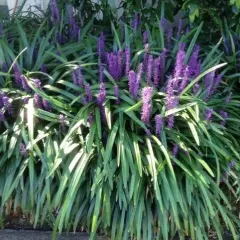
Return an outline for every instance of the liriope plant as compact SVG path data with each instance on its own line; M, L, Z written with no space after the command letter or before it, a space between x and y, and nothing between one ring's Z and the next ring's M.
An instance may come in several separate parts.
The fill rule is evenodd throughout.
M102 232L114 239L169 239L177 233L182 237L189 236L194 239L208 239L208 229L215 229L220 240L223 226L229 228L236 239L236 227L239 223L226 196L230 192L236 198L239 175L239 99L225 87L224 77L221 73L226 64L219 62L220 58L215 55L218 45L214 47L209 54L205 54L196 43L201 27L184 32L181 20L177 29L167 29L164 18L152 27L141 24L138 13L131 24L122 24L117 29L113 24L107 33L96 36L90 34L82 35L81 42L60 43L56 40L43 43L45 39L40 29L35 38L27 38L22 27L18 24L20 35L18 49L14 46L1 54L2 70L1 75L2 85L0 101L1 132L0 141L1 161L1 209L2 217L13 208L15 212L19 206L35 226L47 222L54 227L53 239L57 232L75 230L82 226L95 238L97 233ZM31 58L31 48L38 43L43 45L37 59ZM54 25L58 20L58 14L54 12L52 20ZM58 24L46 38L53 36ZM6 46L6 38L1 40Z

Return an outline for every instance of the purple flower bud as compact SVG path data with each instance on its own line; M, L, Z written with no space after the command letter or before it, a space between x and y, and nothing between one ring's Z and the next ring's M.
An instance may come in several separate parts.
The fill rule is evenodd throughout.
M9 97L5 95L2 97L3 103L3 104L6 110L10 116L13 115L13 110L11 101Z
M20 145L20 152L22 156L26 158L28 155L28 150L27 152L26 147L22 142Z
M88 116L88 121L90 128L94 119L94 116L92 112L90 112Z
M104 83L100 83L100 89L99 93L97 97L97 102L98 106L102 106L105 100L106 96L106 91Z
M205 88L207 88L213 84L214 79L215 75L215 71L213 71L209 73L205 76L204 83Z
M98 45L97 43L98 47L98 55L101 59L102 57L104 52L105 44L104 36L103 31L98 39Z
M73 7L70 3L68 6L69 23L72 27L73 26L75 25L75 21L73 13Z
M23 89L27 92L29 92L27 93L31 92L31 89L28 84L25 76L23 75L20 76L20 77Z
M143 87L142 94L142 100L143 102L141 116L141 120L147 125L149 125L150 121L151 108L151 104L150 102L152 97L153 91L154 90L150 87L145 87L144 89Z
M221 125L224 126L226 125L226 120L228 117L228 113L224 111L220 111L220 114L223 119L223 121L221 121Z
M29 97L24 97L23 102L25 103L23 104L28 104L29 100Z
M151 137L151 131L148 129L146 129L145 132L147 136L147 137Z
M136 74L132 69L129 73L128 79L129 81L128 86L129 84L129 91L134 97L135 98L137 97L133 95L135 94L135 91L136 78Z
M127 76L130 70L130 49L127 45L126 47L125 52L125 58L126 64L125 73Z
M21 85L21 83L20 72L16 64L14 62L13 67L13 69L15 77L15 81L17 85Z
M61 21L60 15L56 0L51 0L50 3L51 16L51 20L53 25L56 25L56 23Z
M2 62L2 72L7 73L7 66L6 62Z
M205 119L206 121L210 121L212 117L214 110L212 109L208 110L206 110L205 113Z
M119 91L119 87L116 85L114 85L114 94L117 99L116 102L117 105L121 104L120 103Z
M41 98L36 92L34 95L34 99L35 107L39 109L42 109L42 103Z
M149 38L148 34L149 35L148 31L144 31L143 36L143 44L147 44L148 42L148 36Z
M220 74L216 77L215 82L215 88L217 88L219 86L222 79L222 74Z
M40 89L41 87L41 81L39 79L35 79L35 85L37 89Z
M90 102L93 100L93 95L92 97L91 89L89 84L86 84L85 86L85 90L87 94L87 99L88 97L87 101Z
M180 36L182 29L182 19L179 20L177 35L176 38L179 39L180 37Z
M5 119L4 112L3 114L2 110L0 110L0 122L3 122Z
M118 58L116 54L114 53L109 53L107 56L108 66L108 70L112 77L116 80L118 79Z
M160 136L162 130L163 124L163 120L161 116L162 115L156 115L155 118L155 134L158 136Z
M51 112L52 111L51 104L45 99L43 99L42 102L43 106L46 111Z
M161 26L163 34L165 32L166 24L166 20L163 16L161 20Z
M189 66L186 66L185 70L184 68L184 73L183 80L182 81L179 89L179 93L180 93L184 90L188 83L189 77Z
M102 62L100 60L99 67L99 82L103 82L104 78L104 70Z
M229 103L231 100L232 96L232 92L231 91L225 101L225 103Z
M147 74L147 84L150 85L151 85L152 73L153 61L153 57L151 54L148 58Z
M172 153L173 156L176 157L178 153L179 149L179 145L178 144L174 144L173 150Z
M41 72L46 73L47 72L46 67L45 63L44 65L43 63L41 67Z
M157 57L154 61L154 85L156 88L159 87L160 77L160 64L161 60L159 56L158 59Z

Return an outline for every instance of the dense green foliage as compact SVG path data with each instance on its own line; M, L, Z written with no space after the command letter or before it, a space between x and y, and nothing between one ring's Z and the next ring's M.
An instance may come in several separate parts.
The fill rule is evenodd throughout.
M203 24L187 32L183 29L173 28L173 35L169 40L159 19L151 26L140 22L136 28L131 21L115 21L107 28L99 29L99 21L94 19L82 22L80 34L73 35L67 11L63 11L61 20L52 25L48 18L42 22L37 18L22 17L4 25L4 32L0 38L1 87L0 91L3 102L1 112L5 116L1 119L0 132L0 174L1 218L3 226L4 217L12 207L15 211L19 206L34 226L48 222L54 229L53 239L57 231L76 229L82 226L90 233L93 240L99 230L114 239L126 239L130 236L137 239L170 239L178 232L181 237L189 236L193 239L208 239L208 230L214 228L221 240L223 222L237 240L236 228L239 224L239 220L233 211L227 195L231 192L233 200L237 199L239 190L240 130L240 97L234 93L233 83L227 78L230 74L234 80L234 71L225 76L228 66L222 62L224 54L219 43L207 52L208 47L202 48L198 57L199 72L187 77L187 81L181 92L174 87L171 97L168 89L171 76L176 75L179 64L186 69L194 55ZM140 65L149 57L164 59L166 53L165 64L161 63L161 84L156 86L152 82L147 70L141 75L137 97L133 97L130 87L128 71L115 80L107 61L102 61L98 48L100 33L103 29L105 34L105 46L102 50L113 55L130 49L130 70L138 73ZM103 84L98 80L102 73L100 61L104 70L104 84L106 91L103 102L99 103ZM73 77L80 65L83 84L75 84ZM143 119L144 105L150 106L149 123ZM152 90L151 98L146 104L143 93L146 87ZM159 115L163 122L158 135L156 132L155 119ZM143 30L148 32L148 46L143 44ZM169 109L168 103L169 99L177 99L178 103ZM87 102L83 101L88 97L86 86L90 87L92 99ZM24 82L19 85L17 81L16 67ZM217 77L211 77L211 85L206 85L205 80L215 72ZM181 49L184 54L184 62L179 63L178 59ZM223 74L221 83L214 85L219 74ZM169 126L169 117L174 117L174 126ZM126 60L123 56L120 65L125 69ZM119 96L113 91L117 85L119 90ZM183 83L184 77L181 73L178 80ZM40 80L41 86L37 86L36 78ZM222 110L227 113L225 117L221 114ZM43 106L39 107L39 99ZM193 90L198 85L198 91Z

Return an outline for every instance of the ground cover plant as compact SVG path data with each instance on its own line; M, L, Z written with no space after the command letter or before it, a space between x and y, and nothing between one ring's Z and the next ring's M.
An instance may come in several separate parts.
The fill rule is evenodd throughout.
M34 226L48 222L53 228L53 239L57 232L75 230L81 226L90 233L93 240L100 231L114 239L168 239L179 233L180 237L188 236L194 239L208 239L208 229L214 229L222 240L222 221L237 240L239 220L233 213L228 197L229 191L233 198L237 198L237 190L239 186L239 114L239 97L225 85L224 69L228 66L217 57L219 44L206 54L197 42L202 26L189 30L182 27L182 21L173 29L167 29L164 18L156 20L156 25L149 26L141 22L140 15L136 13L133 19L126 23L114 23L106 29L98 29L92 20L83 26L76 21L73 8L68 6L67 11L61 14L56 1L50 1L51 18L37 24L38 30L32 31L27 27L30 19L15 19L13 25L4 25L0 41L1 82L0 113L1 124L0 131L1 172L0 172L1 222L4 226L4 216L20 208L27 215Z

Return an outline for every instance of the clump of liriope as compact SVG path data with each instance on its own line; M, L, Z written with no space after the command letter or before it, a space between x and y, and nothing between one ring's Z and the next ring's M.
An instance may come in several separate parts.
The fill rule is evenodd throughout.
M50 70L42 64L42 72L48 75L52 72L55 78L43 79L36 73L25 73L17 65L13 65L11 81L17 92L9 88L2 89L0 122L3 132L0 139L3 157L1 161L3 185L1 192L2 206L14 199L14 210L20 204L24 212L29 213L35 226L47 220L54 226L54 232L73 229L83 226L94 238L99 229L114 239L126 239L130 237L140 239L169 239L178 232L182 238L185 234L195 239L201 238L208 239L208 229L215 228L221 240L221 225L222 219L235 236L235 227L239 224L221 187L237 196L234 187L238 185L239 169L239 158L237 137L239 133L239 101L234 94L225 91L220 70L223 65L213 65L199 57L200 47L193 42L189 45L187 36L180 37L184 33L181 20L177 29L167 30L164 19L157 27L142 34L139 15L136 14L131 27L125 24L124 35L128 41L121 43L115 31L114 36L108 35L108 45L103 32L89 52L97 52L90 57L83 51L81 60L72 61L69 55L58 55L72 62L68 63L56 62L56 67ZM58 13L52 0L53 24L58 24ZM9 120L15 112L19 113L15 123L10 125ZM165 44L162 39L159 44L159 35L166 36ZM13 107L18 99L20 110ZM116 39L116 43L110 44L110 39ZM192 30L188 35L192 36L196 30ZM11 172L8 176L5 171Z

